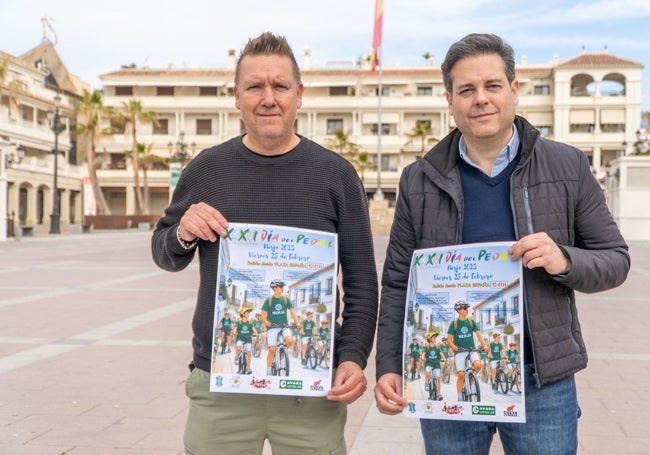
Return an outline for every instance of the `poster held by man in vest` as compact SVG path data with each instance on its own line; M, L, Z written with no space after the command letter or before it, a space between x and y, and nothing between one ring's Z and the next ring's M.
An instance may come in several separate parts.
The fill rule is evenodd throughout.
M409 403L403 412L407 417L455 420L525 422L525 390L521 373L524 336L523 331L522 270L521 261L513 261L507 250L513 242L495 242L493 243L471 244L416 250L412 258L407 292L403 344L403 394Z
M309 396L326 396L331 387L337 283L337 235L327 232L270 225L229 223L227 235L220 240L215 307L210 391L217 392Z

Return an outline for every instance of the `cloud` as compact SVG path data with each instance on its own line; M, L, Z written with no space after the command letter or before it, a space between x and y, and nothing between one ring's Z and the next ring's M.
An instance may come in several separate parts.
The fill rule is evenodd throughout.
M38 44L42 36L41 17L46 14L54 18L53 25L59 39L57 50L70 70L95 86L98 74L114 70L124 64L135 63L140 66L147 60L153 68L164 68L171 61L176 67L221 68L227 66L227 49L240 50L248 38L267 30L286 35L300 62L304 46L310 46L312 53L312 66L316 68L334 60L355 60L370 54L371 48L375 0L331 0L324 2L297 0L276 0L272 2L257 0L186 0L179 4L178 0L113 0L109 2L95 2L91 8L84 8L74 0L59 0L56 5L49 0L2 0L0 4L0 39L2 50L14 55L20 55ZM500 34L513 46L518 60L526 53L529 63L547 63L557 53L562 60L579 54L583 46L590 52L602 51L606 45L612 54L650 64L650 48L647 37L650 20L650 0L550 0L527 2L519 0L473 0L436 2L424 0L384 1L384 28L382 54L384 65L422 65L424 52L432 53L436 64L442 61L449 46L464 35L473 32L488 32ZM650 69L644 71L644 89L649 91Z

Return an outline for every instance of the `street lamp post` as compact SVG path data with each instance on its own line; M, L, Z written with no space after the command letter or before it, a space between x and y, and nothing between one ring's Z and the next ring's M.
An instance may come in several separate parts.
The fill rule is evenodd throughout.
M7 171L14 163L19 164L24 157L25 151L24 147L21 145L16 146L16 151L11 153L5 152L5 147L12 145L10 142L0 141L0 241L4 241L7 239L8 203L7 197L8 195L8 184Z
M636 132L636 140L634 144L634 155L639 155L644 152L644 149L647 138L646 133L644 129L638 129Z
M55 138L54 147L52 151L54 158L53 187L52 210L50 217L50 234L60 234L60 214L59 205L58 182L58 138L60 134L65 129L64 116L61 111L60 106L61 97L57 94L54 99L55 103L54 109L48 112L49 125L54 134Z
M168 149L172 160L180 162L182 167L185 163L185 162L192 158L195 150L196 145L195 141L188 145L188 144L184 142L185 132L180 132L177 139L176 143L168 142ZM191 148L191 150L187 149Z
M184 132L180 132L176 143L168 142L168 148L170 155L170 159L169 168L170 172L169 193L170 202L181 172L183 167L188 160L191 159L195 151L196 143L192 142L189 146L184 141ZM189 151L188 148L192 148Z

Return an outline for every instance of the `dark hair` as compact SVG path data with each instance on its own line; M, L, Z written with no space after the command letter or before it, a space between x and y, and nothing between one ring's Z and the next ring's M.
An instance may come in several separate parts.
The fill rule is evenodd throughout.
M242 59L246 56L261 55L277 55L289 57L293 65L294 78L297 84L301 85L301 77L299 68L293 52L287 40L284 36L275 35L270 32L265 32L255 38L251 38L247 43L241 52L236 65L234 82L238 85L240 68Z
M503 59L505 73L509 83L515 80L515 69L514 52L511 46L506 43L501 37L493 34L478 34L474 33L466 36L452 45L449 49L441 68L446 91L451 92L453 87L453 82L451 76L451 71L454 65L461 59L478 55L493 54L499 55Z

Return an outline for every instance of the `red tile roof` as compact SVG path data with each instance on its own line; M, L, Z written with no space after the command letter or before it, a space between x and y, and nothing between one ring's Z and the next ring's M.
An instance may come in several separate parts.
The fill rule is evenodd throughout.
M609 67L623 67L644 68L643 64L635 61L615 56L605 52L601 53L584 53L580 55L561 62L558 66L558 68L586 68Z

